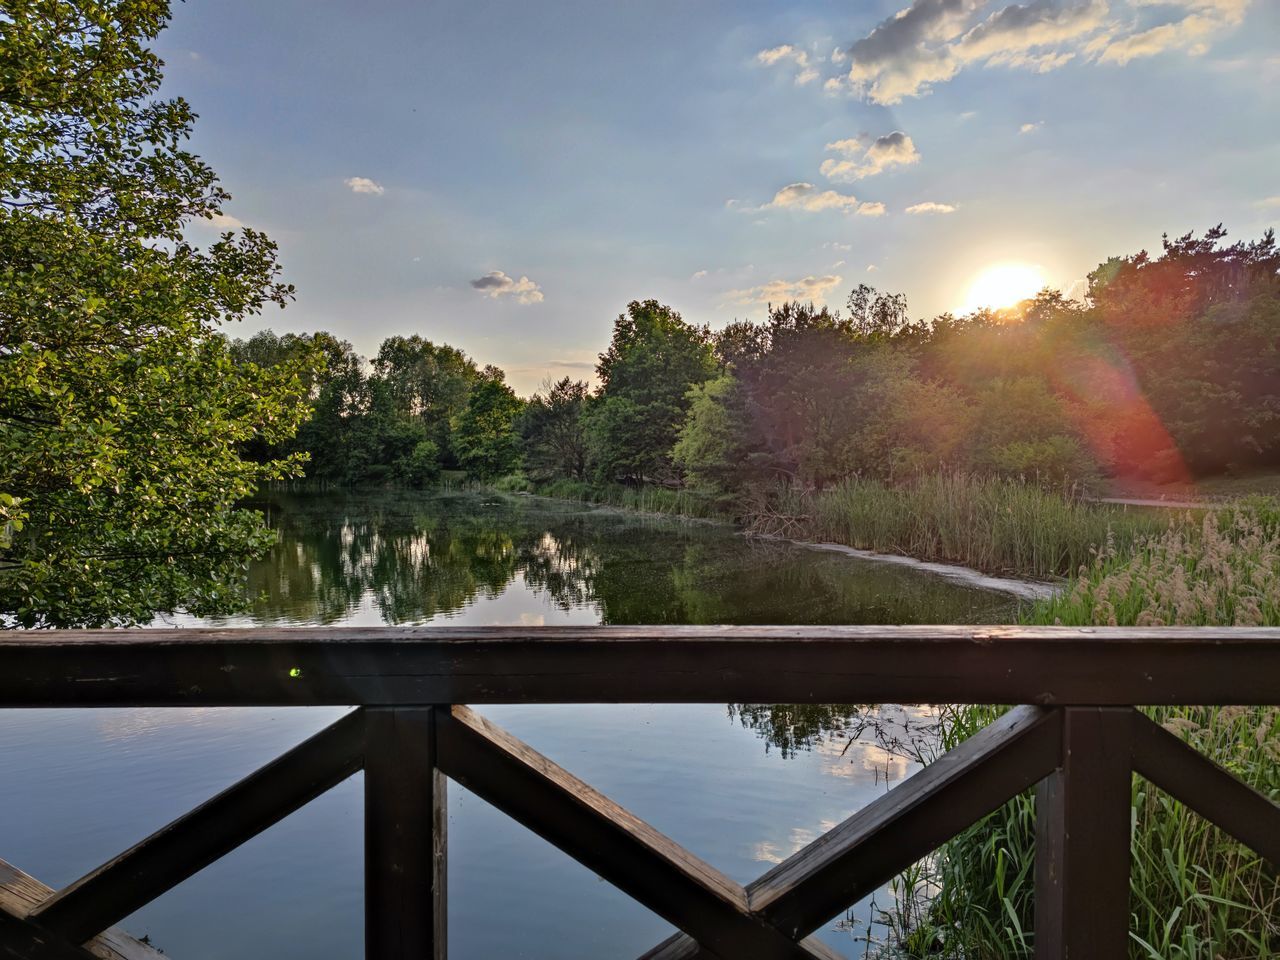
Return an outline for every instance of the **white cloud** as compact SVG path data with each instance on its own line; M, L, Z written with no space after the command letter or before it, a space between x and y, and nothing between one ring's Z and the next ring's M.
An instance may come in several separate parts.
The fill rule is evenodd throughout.
M700 269L692 274L690 280L698 280L703 278L708 275L708 271L705 269Z
M827 143L824 149L829 152L835 152L843 154L847 156L856 156L862 149L862 142L856 138L847 138Z
M1030 50L1059 45L1093 33L1105 24L1109 9L1104 0L1031 0L1025 4L1012 4L995 12L965 33L955 46L956 54L966 61L985 60L991 65L1006 64L1022 67L1035 60L1020 59Z
M859 205L857 215L862 216L877 217L884 216L887 211L884 203L880 202L864 202Z
M1019 129L1019 133L1023 135L1035 132L1042 128L1044 124L1044 121L1037 121L1022 124Z
M905 98L922 96L970 66L1003 67L1047 73L1080 58L1091 62L1120 65L1171 50L1181 50L1194 57L1207 53L1212 36L1240 24L1252 0L1032 0L1003 4L989 0L914 0L848 47L850 66L845 78L829 78L823 88L831 93L848 91L876 104L897 104Z
M1258 201L1256 205L1263 208L1280 208L1280 195L1271 196Z
M385 189L382 185L371 179L364 177L358 177L354 176L348 178L344 181L345 185L353 192L358 194L375 195L384 195Z
M852 248L852 244L835 241L831 241L823 244L824 249L832 249L844 252L849 252Z
M469 282L472 287L493 299L510 298L521 304L530 304L543 301L544 297L539 285L523 275L517 280L507 275L502 271L493 271L485 275Z
M955 205L930 201L925 201L910 206L906 208L905 212L912 215L933 214L949 214L955 212L957 208Z
M829 157L821 163L820 172L829 179L838 182L851 182L878 174L894 165L911 165L919 162L920 156L911 137L899 130L878 138L865 151L860 161L849 159L837 160ZM858 142L845 140L826 145L828 150L838 150L848 156L854 155L858 147ZM844 146L853 143L852 147Z
M232 230L244 228L246 225L236 217L221 213L214 213L210 218L211 224L221 230Z
M831 190L819 191L812 183L798 182L782 187L766 206L770 208L797 209L813 212L819 212L833 209L848 213L856 212L860 203L856 197Z
M783 63L792 63L796 69L795 80L796 85L804 85L818 78L819 73L811 64L807 53L789 44L784 44L776 47L760 51L756 58L758 63L764 66L771 67Z
M814 276L810 275L796 280L774 280L761 285L744 289L730 291L725 295L727 302L742 305L757 303L779 303L792 300L807 300L819 304L825 303L826 295L843 281L843 277L836 275Z
M874 264L869 264L866 268L866 272L870 273L871 272L876 272L879 268Z

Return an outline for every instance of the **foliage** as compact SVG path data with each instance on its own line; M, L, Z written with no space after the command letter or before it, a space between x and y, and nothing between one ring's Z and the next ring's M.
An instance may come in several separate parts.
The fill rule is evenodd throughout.
M491 480L513 471L519 463L520 454L515 424L523 405L506 383L503 372L496 367L487 366L470 389L465 407L459 417L453 440L459 463L471 477L481 480Z
M209 167L184 148L195 118L185 101L156 99L163 63L146 47L168 20L167 2L41 2L27 0L6 5L5 39L0 48L0 123L6 132L0 180L0 499L5 532L0 548L0 610L27 626L127 623L147 619L157 610L218 608L234 600L236 573L272 539L255 514L234 508L259 482L296 473L300 456L252 462L240 456L241 445L283 443L299 424L315 356L307 349L270 368L235 364L217 326L288 301L293 289L279 282L275 245L253 229L224 234L206 250L183 239L191 220L214 218L228 196Z
M1206 514L1199 525L1178 524L1123 549L1112 540L1080 574L1068 592L1034 607L1025 618L1030 622L1089 625L1200 624L1280 625L1280 531L1273 502ZM1280 948L1280 877L1257 856L1173 799L1135 777L1133 789L1132 957L1136 960L1244 960L1275 955ZM937 861L936 896L908 938L919 948L911 956L925 956L943 944L962 956L1003 960L1033 956L1034 797L1027 793L946 844ZM1154 707L1146 713L1267 796L1280 802L1280 710L1271 707ZM942 749L948 749L996 718L998 707L953 707L944 715Z
M601 385L598 398L587 409L586 426L592 447L596 478L606 481L674 480L671 452L689 407L689 388L712 377L715 368L709 332L686 324L678 313L654 300L630 302L626 312L617 318L609 349L600 356L597 373Z
M544 383L544 393L536 393L526 404L518 424L526 469L537 480L549 480L558 476L581 481L587 478L589 452L583 417L591 394L587 383L565 377L553 384Z

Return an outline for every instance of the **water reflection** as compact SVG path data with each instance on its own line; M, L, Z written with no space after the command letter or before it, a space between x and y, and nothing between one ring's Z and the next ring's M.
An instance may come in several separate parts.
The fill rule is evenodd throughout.
M418 623L445 618L473 622L510 622L512 594L518 594L522 619L535 607L545 622L575 621L620 624L969 622L1007 618L1013 602L999 595L898 568L778 543L743 539L727 527L652 519L533 498L401 493L280 495L258 504L282 538L269 557L248 570L248 587L257 600L248 623Z

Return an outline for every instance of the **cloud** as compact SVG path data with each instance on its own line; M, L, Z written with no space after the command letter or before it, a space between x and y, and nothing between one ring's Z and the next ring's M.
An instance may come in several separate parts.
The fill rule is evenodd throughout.
M884 216L887 211L884 203L880 202L864 202L859 205L857 215L862 216L877 217Z
M823 244L823 249L832 249L844 252L849 252L852 248L852 244L835 241L831 241Z
M690 278L692 280L698 280L704 278L708 275L708 271L705 269L700 269L692 274Z
M919 162L920 156L911 137L899 130L878 138L865 151L860 161L849 159L837 160L829 157L821 163L820 170L827 178L837 182L851 182L881 173L890 166L915 164ZM847 156L855 154L858 147L858 141L845 140L826 145L828 150L837 150Z
M990 66L1004 63L1023 67L1034 61L1018 62L1025 52L1037 48L1059 45L1092 33L1104 25L1109 11L1106 0L1032 0L1025 4L1012 4L997 11L965 33L955 46L956 55L967 61L986 60Z
M951 79L960 68L960 62L945 44L962 33L967 18L979 0L915 0L907 8L884 20L867 35L853 43L847 50L852 63L847 77L852 88L873 103L896 104L907 96L918 96L928 91L932 84Z
M530 304L543 301L544 297L539 285L523 275L517 280L507 275L502 271L493 271L485 275L469 282L472 287L493 299L510 298L521 304Z
M384 195L385 189L382 185L371 179L363 177L353 177L348 178L344 181L345 185L353 192L358 194L375 195Z
M1263 208L1280 208L1280 195L1271 196L1258 201L1256 205Z
M1042 128L1044 124L1044 121L1037 121L1022 124L1019 129L1019 133L1023 135L1035 132Z
M843 278L837 275L811 276L795 280L774 280L761 285L744 289L729 291L726 295L726 301L740 305L778 303L793 300L809 300L819 304L825 303L826 295L842 282Z
M1196 57L1206 52L1212 35L1240 24L1252 0L1029 0L1001 5L988 0L915 0L848 47L850 66L846 76L829 78L823 86L829 93L850 92L874 103L892 105L910 97L921 97L970 66L1003 67L1045 73L1077 60L1122 66L1132 60L1178 49Z
M835 152L843 154L847 156L856 156L862 149L862 142L856 138L848 138L827 143L824 149L829 152Z
M232 230L244 228L247 225L236 217L221 213L214 213L210 218L211 224L221 230Z
M1133 60L1154 56L1171 50L1184 49L1191 55L1200 55L1207 51L1206 38L1222 29L1239 25L1251 0L1170 0L1159 5L1174 8L1182 14L1174 19L1097 44L1092 48L1099 62L1124 66ZM1156 6L1149 0L1134 0L1135 7Z
M818 78L819 73L811 64L807 53L789 44L784 44L773 48L760 51L756 58L758 63L764 66L771 67L783 63L793 63L796 69L795 81L796 85L804 85Z
M933 214L949 214L955 212L957 208L955 205L930 201L925 201L910 206L906 208L905 212L912 215Z
M866 268L866 272L870 273L871 272L875 272L879 269L877 265L873 264L869 264Z
M810 212L819 212L833 209L848 213L855 213L860 205L856 197L831 190L819 191L812 183L798 182L782 187L765 208L798 209Z

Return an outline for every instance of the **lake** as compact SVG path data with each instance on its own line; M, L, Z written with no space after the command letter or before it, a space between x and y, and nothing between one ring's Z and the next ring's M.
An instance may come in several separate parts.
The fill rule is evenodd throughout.
M529 497L426 493L278 494L258 505L280 532L280 543L247 573L256 603L248 615L215 621L177 618L169 623L268 624L826 624L1008 621L1017 614L1014 597L904 567L781 542L747 539L726 526L647 517ZM917 769L858 721L869 713L842 707L771 708L748 705L485 706L481 711L741 883L746 883ZM340 708L0 711L0 856L56 887L69 882L337 718ZM359 774L141 910L122 925L177 959L359 957L362 952L362 796ZM670 926L457 785L449 784L449 944L452 958L633 958L671 933ZM864 957L873 910L892 901L885 892L825 924L817 936L846 957ZM881 706L869 715L881 729L916 730L930 721L928 708Z

